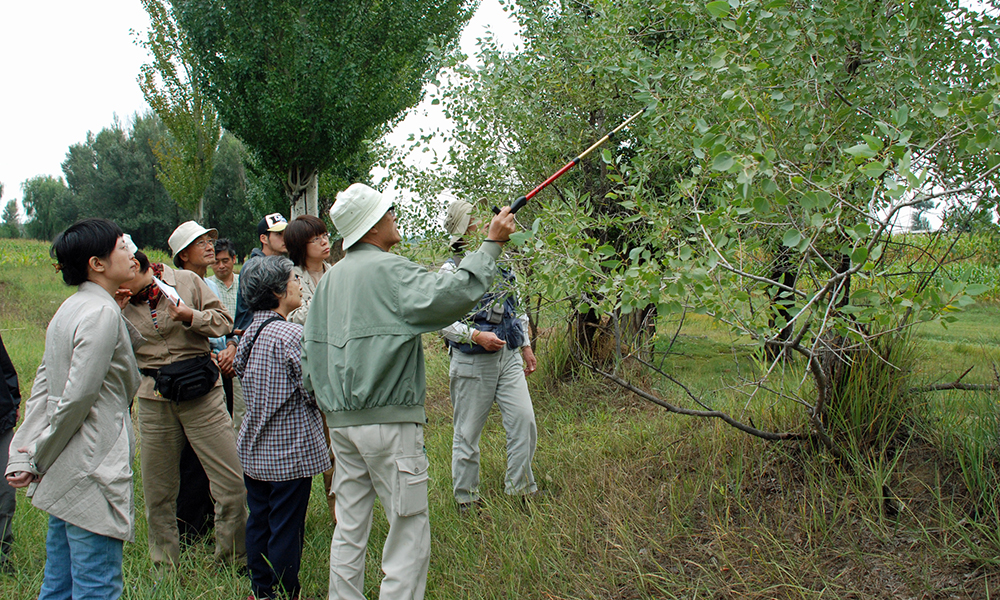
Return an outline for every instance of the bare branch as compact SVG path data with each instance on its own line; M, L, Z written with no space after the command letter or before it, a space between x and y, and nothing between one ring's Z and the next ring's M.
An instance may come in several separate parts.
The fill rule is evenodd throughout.
M693 410L674 405L645 390L638 387L627 381L584 360L575 344L572 354L579 363L623 388L646 400L664 408L669 412L690 416L720 419L733 427L750 435L764 439L775 441L805 439L809 436L796 432L773 432L761 430L738 421L723 411L705 410ZM688 388L672 377L666 376L669 380L682 388L687 394L699 404L704 406L701 402Z

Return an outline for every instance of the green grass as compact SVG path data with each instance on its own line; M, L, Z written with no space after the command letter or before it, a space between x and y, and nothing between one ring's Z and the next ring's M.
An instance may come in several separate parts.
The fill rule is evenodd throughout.
M482 439L484 509L471 519L458 517L451 496L450 466L451 424L446 355L438 338L426 335L429 422L424 434L430 464L432 549L427 598L567 598L997 598L1000 587L1000 525L998 495L997 394L958 392L923 394L917 403L920 428L903 436L892 454L872 453L862 469L839 464L808 442L772 443L745 436L719 422L671 415L585 372L572 381L560 380L563 326L555 321L537 349L542 370L528 378L540 430L533 472L550 496L529 506L503 495L504 435L498 414L491 415ZM31 258L45 249L22 242L14 248L23 262L0 262L0 329L20 373L25 395L42 351L45 323L69 292L44 259ZM912 384L953 380L974 365L965 382L993 383L1000 328L1000 307L986 304L961 314L947 330L934 323L920 326L910 338L915 350ZM725 407L740 405L728 386L759 371L750 345L704 318L688 316L669 355L662 357L664 368ZM210 544L185 549L178 574L158 581L149 562L140 482L137 477L137 540L125 546L125 598L234 599L249 594L249 582L212 561ZM20 495L15 527L15 576L0 576L0 599L36 598L42 575L46 516ZM324 597L328 578L328 551L332 528L317 477L308 513L302 576L305 596ZM368 550L366 597L378 598L379 564L387 524L378 507ZM777 402L766 424L801 423L800 408L782 409ZM801 363L784 364L780 380L791 389L801 383ZM664 320L658 329L657 349L664 351L678 324ZM685 401L676 387L646 379L670 401Z

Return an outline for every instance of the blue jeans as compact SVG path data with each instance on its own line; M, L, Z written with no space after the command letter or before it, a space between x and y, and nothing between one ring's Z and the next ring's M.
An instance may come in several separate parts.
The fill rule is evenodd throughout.
M38 600L117 600L122 594L123 588L122 573L123 541L91 532L75 526L50 515L46 546L47 554L43 581Z

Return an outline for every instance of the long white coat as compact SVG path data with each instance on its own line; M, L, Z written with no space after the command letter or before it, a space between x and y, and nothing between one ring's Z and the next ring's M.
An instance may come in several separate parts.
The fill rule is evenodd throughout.
M139 386L140 378L127 323L113 297L96 283L86 282L58 308L47 329L45 349L25 411L24 421L13 437L6 474L25 470L42 476L28 491L34 506L60 519L94 533L128 541L134 540L134 508L132 459L134 445L129 406Z

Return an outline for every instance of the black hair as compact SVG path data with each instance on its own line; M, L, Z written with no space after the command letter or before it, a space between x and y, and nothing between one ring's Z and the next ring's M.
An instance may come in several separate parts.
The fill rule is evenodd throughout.
M117 224L109 220L101 218L89 218L78 221L59 234L53 242L49 254L56 259L65 283L74 286L78 286L88 280L88 266L91 257L107 258L115 248L118 241L124 234Z
M305 269L308 245L313 238L328 233L327 227L320 218L310 215L302 215L293 220L284 231L284 240L289 257L295 265Z
M238 258L238 254L236 246L234 242L227 238L220 238L215 240L214 245L214 250L217 257L220 252L227 252L235 262Z
M139 262L139 272L144 273L148 271L151 265L151 264L146 254L141 251L137 250L134 254L135 259Z

